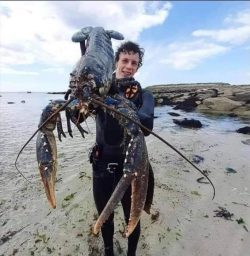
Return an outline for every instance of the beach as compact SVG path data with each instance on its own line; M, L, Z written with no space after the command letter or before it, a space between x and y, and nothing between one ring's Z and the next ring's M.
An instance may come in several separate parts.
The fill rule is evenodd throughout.
M213 191L211 185L204 183L207 179L199 179L203 176L175 152L152 135L146 137L149 156L154 172L155 180L155 186L154 199L150 215L143 212L141 219L141 235L138 246L137 255L150 256L162 255L175 256L185 255L190 256L248 256L250 249L250 160L250 136L238 133L231 129L215 129L210 125L201 129L191 129L165 124L166 120L161 118L163 107L156 110L158 116L155 120L156 125L154 131L174 146L201 169L206 172L215 186L216 193L213 201ZM92 193L92 172L88 157L89 150L94 142L94 119L88 122L91 133L84 140L75 128L73 132L74 139L68 137L61 142L57 140L58 150L58 167L56 187L57 209L51 209L47 201L43 187L38 172L35 153L35 140L31 142L20 157L18 164L19 168L31 183L27 182L15 169L14 162L18 152L29 136L34 125L30 125L29 132L24 136L18 136L18 132L13 134L13 138L2 142L4 146L1 161L2 176L1 180L0 215L0 255L103 255L103 243L100 235L96 237L91 234L91 228L95 222L97 216ZM114 239L115 255L126 255L127 239L123 237L125 226L121 204L115 208L115 232ZM243 126L235 121L230 127ZM213 125L218 122L213 119Z

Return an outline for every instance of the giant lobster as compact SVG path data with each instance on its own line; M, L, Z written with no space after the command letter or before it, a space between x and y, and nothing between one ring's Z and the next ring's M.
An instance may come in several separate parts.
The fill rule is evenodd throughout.
M90 114L95 114L96 107L102 108L114 117L124 129L124 133L126 137L126 156L124 162L123 175L119 182L106 206L100 215L93 228L93 233L96 234L100 231L102 225L108 218L117 204L122 198L127 189L131 183L132 195L130 217L126 232L126 238L132 233L138 222L145 206L148 181L149 164L146 145L142 129L148 131L170 147L180 155L207 178L213 187L213 199L215 195L215 189L213 184L203 171L202 171L173 146L165 140L141 124L137 115L134 104L116 93L110 97L108 93L111 85L114 66L114 53L112 47L111 38L123 40L123 35L113 30L105 30L101 27L85 27L73 35L72 41L80 43L81 53L81 57L70 75L70 80L69 89L65 96L65 100L54 100L44 108L37 131L31 137L19 152L15 164L21 152L33 137L37 134L36 150L39 169L47 198L52 208L56 208L55 190L55 186L57 167L57 150L55 137L53 132L57 127L59 141L62 135L65 137L62 127L60 112L65 110L66 114L68 131L72 137L72 132L70 122L75 124L83 137L86 132L81 126L80 123L87 119Z

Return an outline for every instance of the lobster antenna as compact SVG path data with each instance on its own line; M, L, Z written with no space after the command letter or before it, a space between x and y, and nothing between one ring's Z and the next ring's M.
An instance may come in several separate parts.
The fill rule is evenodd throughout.
M50 116L47 119L47 120L43 122L33 134L23 146L19 152L17 156L14 165L15 163L15 167L18 172L30 183L31 183L22 173L17 167L17 162L19 157L24 149L28 144L34 137L40 129L41 130L47 123L47 122L51 120L54 116L58 114L58 112L62 111L68 104L74 100L74 98L69 99L63 106L62 106L57 110Z
M98 105L99 105L109 110L114 112L119 115L120 115L136 124L141 128L147 131L156 137L172 149L177 153L184 159L188 162L208 180L211 185L213 189L213 195L212 200L214 199L215 195L215 188L212 182L208 176L194 164L178 150L168 142L164 139L140 123L134 120L128 116L124 114L117 111L117 110L102 102L97 99L93 98L90 99L90 100Z

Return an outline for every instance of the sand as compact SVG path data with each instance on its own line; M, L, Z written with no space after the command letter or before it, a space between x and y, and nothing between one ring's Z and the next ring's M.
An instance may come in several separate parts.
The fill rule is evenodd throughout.
M202 176L195 169L172 150L151 135L146 139L151 163L153 167L155 176L155 188L154 201L150 216L143 212L141 219L142 230L137 252L137 256L179 256L183 255L188 256L245 256L250 255L250 152L249 135L233 133L209 133L204 129L196 130L180 128L175 130L160 130L156 132L177 148L191 160L196 154L204 159L197 164L202 170L206 170L216 189L216 196L212 201L212 187L208 184L196 182ZM41 183L38 174L32 176L32 184L28 183L18 175L18 179L6 182L6 192L0 196L0 238L0 255L103 255L103 244L100 236L94 237L90 231L96 217L96 212L93 200L91 167L87 159L89 144L81 143L81 150L76 138L73 143L77 144L74 152L67 152L66 142L58 146L58 181L56 185L57 209L50 209ZM119 204L115 211L115 255L126 255L127 241L123 236L124 224L121 206ZM35 157L29 160L30 168L36 168ZM223 208L225 213L218 217L214 216L222 212Z

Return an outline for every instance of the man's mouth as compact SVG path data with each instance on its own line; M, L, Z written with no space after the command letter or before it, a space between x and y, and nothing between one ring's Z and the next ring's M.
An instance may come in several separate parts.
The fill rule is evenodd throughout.
M130 77L132 74L129 72L123 72L123 75L126 77Z

